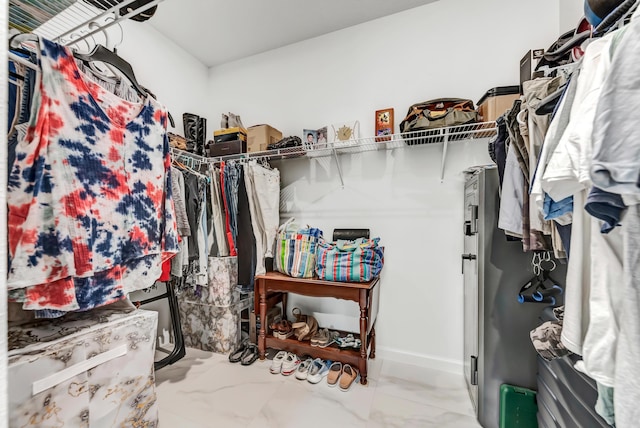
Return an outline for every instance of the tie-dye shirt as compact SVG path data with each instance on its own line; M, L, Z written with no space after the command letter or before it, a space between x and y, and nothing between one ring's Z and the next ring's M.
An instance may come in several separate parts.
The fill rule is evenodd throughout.
M7 282L12 296L20 295L25 309L86 310L122 299L128 292L150 287L160 275L162 262L178 252L177 229L171 190L169 145L166 137L167 115L164 107L150 97L137 104L117 97L90 80L80 72L71 52L63 46L40 39L41 82L34 96L32 113L26 136L18 145L8 185L10 267Z

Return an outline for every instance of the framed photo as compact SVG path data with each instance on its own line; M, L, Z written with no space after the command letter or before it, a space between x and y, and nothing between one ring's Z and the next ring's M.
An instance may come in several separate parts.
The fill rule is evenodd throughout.
M303 147L307 150L312 150L317 147L318 137L318 131L316 130L304 129L302 139L303 143Z
M390 135L394 133L394 108L388 108L390 109L379 110L375 112L375 133L377 142L390 141L391 139Z
M317 141L316 141L318 148L326 148L327 143L327 139L328 127L326 126L317 130Z

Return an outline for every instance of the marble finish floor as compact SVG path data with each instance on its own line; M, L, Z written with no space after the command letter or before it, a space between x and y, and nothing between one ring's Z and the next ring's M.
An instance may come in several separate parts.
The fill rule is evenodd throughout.
M248 367L229 363L225 356L188 348L187 356L176 364L157 371L157 390L160 409L160 428L174 428L247 427L251 428L274 427L282 428L365 427L478 428L462 376L379 359L370 361L369 383L366 387L356 383L347 393L327 386L326 381L315 385L297 379L293 376L272 375L269 371L270 360L258 361Z

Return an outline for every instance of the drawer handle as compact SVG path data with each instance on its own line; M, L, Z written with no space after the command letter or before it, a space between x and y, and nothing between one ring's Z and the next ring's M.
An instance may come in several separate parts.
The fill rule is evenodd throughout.
M32 387L32 393L34 396L63 382L102 364L119 357L127 354L127 345L123 344L113 349L76 364L63 370L40 380L33 382Z

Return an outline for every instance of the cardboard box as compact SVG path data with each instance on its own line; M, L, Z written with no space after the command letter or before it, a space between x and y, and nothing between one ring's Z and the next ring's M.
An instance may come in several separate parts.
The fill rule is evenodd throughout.
M211 144L209 144L209 157L218 157L232 155L237 154L246 153L247 149L247 145L246 141L239 140L229 141Z
M247 129L247 148L248 152L266 151L268 145L282 140L283 136L282 132L268 125L256 125Z
M243 128L236 127L230 128L222 129L214 131L214 142L219 143L238 140L247 142L247 130Z
M483 122L495 121L499 117L505 113L509 109L513 106L514 101L520 97L519 91L520 87L516 85L516 86L499 87L490 89L478 102L478 106L477 110L480 116L479 120Z

